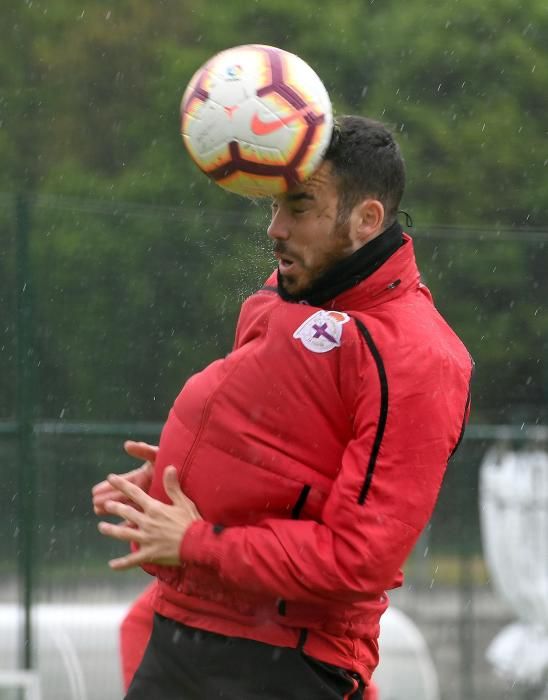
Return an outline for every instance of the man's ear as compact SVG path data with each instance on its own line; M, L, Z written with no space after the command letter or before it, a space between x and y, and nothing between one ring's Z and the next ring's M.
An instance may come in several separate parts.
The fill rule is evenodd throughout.
M355 207L353 214L354 221L353 232L353 237L356 243L364 245L384 231L384 224L385 212L383 204L377 199L369 198L364 200Z

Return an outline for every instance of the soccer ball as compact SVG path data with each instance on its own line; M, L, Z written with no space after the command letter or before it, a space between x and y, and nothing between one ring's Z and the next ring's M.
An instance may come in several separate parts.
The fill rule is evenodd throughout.
M194 74L183 96L181 110L183 140L193 160L203 172L225 189L241 195L256 197L279 194L309 177L320 164L331 139L333 122L330 98L321 80L308 64L295 55L277 48L261 45L245 45L226 50L214 56Z

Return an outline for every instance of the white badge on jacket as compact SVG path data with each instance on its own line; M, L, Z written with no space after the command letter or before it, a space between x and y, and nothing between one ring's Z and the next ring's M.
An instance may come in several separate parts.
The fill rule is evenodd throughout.
M351 319L346 313L335 311L330 311L320 310L304 321L294 333L292 338L299 339L308 350L317 353L324 353L340 346L343 327L343 325Z

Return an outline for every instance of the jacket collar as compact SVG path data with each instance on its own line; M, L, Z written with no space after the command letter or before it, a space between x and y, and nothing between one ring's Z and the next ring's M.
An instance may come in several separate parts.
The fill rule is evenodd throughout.
M347 290L354 287L367 278L383 265L403 244L402 231L401 225L396 221L380 235L351 255L342 259L332 266L305 291L298 295L290 295L283 286L282 277L278 274L277 286L279 294L285 301L303 303L315 306L322 306Z
M403 232L398 223L399 241L394 252L393 243L368 252L373 253L365 263L365 270L356 278L344 281L343 288L333 292L323 301L314 301L310 299L293 299L280 292L278 281L278 272L274 272L267 282L267 289L277 290L283 300L329 309L348 310L363 310L371 308L389 299L396 298L409 289L420 284L420 274L417 267L414 252L413 242L410 236ZM374 240L348 258L358 259L357 255L374 243ZM394 227L389 227L377 240L382 238ZM339 268L340 263L335 267Z
M321 306L328 309L349 310L365 310L376 306L390 299L397 298L409 289L418 287L420 283L420 274L417 267L412 238L403 232L402 237L403 241L401 246L374 272L357 285L341 293Z
M412 239L408 234L402 233L402 246L375 272L358 284L318 306L322 308L345 311L358 310L366 310L386 301L398 297L409 289L418 287L420 283L420 274L416 264ZM277 293L277 271L275 269L262 289ZM298 302L309 305L307 301Z

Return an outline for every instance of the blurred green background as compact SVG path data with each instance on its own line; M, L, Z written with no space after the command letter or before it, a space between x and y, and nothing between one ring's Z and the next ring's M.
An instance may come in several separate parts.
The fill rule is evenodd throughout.
M0 230L1 234L0 291L3 312L0 384L2 416L8 418L14 413L14 195L29 195L30 256L35 308L33 340L36 362L35 416L67 419L160 420L185 376L229 348L235 314L241 300L273 267L265 234L268 207L225 193L197 171L183 149L179 133L179 101L190 75L214 52L239 43L264 42L282 47L303 56L324 79L338 113L358 113L380 118L395 128L408 164L408 187L403 204L415 221L419 262L438 304L473 352L478 367L474 396L475 422L534 422L547 414L548 374L545 361L548 319L543 306L548 293L545 221L548 207L546 120L548 72L548 6L544 0L531 0L524 9L516 0L413 2L347 0L343 5L319 7L314 1L240 2L122 0L114 4L4 0L0 32Z

